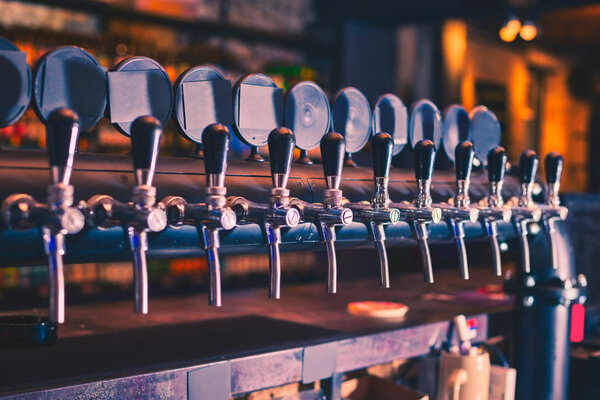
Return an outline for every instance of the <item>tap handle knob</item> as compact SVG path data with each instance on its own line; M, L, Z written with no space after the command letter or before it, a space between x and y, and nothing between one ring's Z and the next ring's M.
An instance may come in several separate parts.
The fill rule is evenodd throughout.
M73 110L66 108L60 108L51 112L46 123L46 140L49 163L52 173L52 179L53 183L64 183L68 186L73 165L74 157L77 147L79 135L79 117Z
M207 178L207 186L212 186L212 181L209 176L212 175L223 175L226 173L227 163L227 157L231 139L231 135L229 129L224 125L217 122L206 127L202 134L202 139L204 154L205 171Z
M531 184L534 182L537 171L539 161L536 152L530 149L522 153L519 159L519 173L521 184Z
M342 171L346 146L344 137L340 134L336 132L329 132L323 136L320 142L320 147L323 171L328 189L339 189L339 182L342 175ZM332 179L332 177L336 177L338 179Z
M472 170L473 161L475 153L473 144L470 141L466 140L460 142L455 149L455 161L456 177L457 181L462 180L469 180Z
M382 132L375 135L371 138L371 145L374 177L378 177L387 178L389 175L390 167L394 145L393 137L387 133Z
M133 160L133 166L136 173L136 185L146 185L151 186L156 164L157 157L159 152L160 140L163 130L159 121L155 118L151 116L144 116L136 118L131 127L131 152Z
M422 180L432 180L436 150L434 143L430 140L421 140L414 146L415 166L415 177L417 181Z
M293 153L295 145L295 138L293 132L289 129L282 126L271 131L268 137L268 145L270 160L271 173L273 178L274 187L284 187L286 186L293 159Z
M488 153L487 159L488 163L487 168L488 174L488 178L490 182L500 182L504 180L506 169L506 164L508 160L507 154L504 148L500 146L496 146L495 148L491 149Z
M564 164L564 160L561 154L553 151L545 156L545 164L546 180L548 185L552 185L556 183L560 183L561 178Z

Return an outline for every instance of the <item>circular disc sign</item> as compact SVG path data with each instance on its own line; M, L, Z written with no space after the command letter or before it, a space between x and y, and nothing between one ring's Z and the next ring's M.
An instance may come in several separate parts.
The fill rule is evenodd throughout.
M455 159L455 149L459 142L467 140L470 140L470 122L469 115L463 107L455 104L450 106L444 111L443 126L443 136L442 141L444 150L449 160L454 163Z
M104 114L107 102L106 70L101 66L94 56L81 48L73 46L63 46L46 53L38 62L35 69L34 86L34 98L33 107L35 112L42 121L46 121L51 112L58 108L67 107L78 114L80 122L80 129L84 131L90 129Z
M411 144L413 148L419 141L427 139L433 141L437 150L441 144L442 132L442 126L441 113L435 104L429 100L424 99L418 101L412 105L410 114L409 137Z
M347 153L355 153L361 150L365 145L369 138L371 126L371 111L369 103L363 93L353 87L349 87L339 90L333 99L332 114L332 130L343 135L345 139Z
M304 81L295 84L286 91L285 104L284 123L286 127L292 130L296 139L296 147L302 150L310 150L318 146L323 135L329 131L330 123L330 109L328 99L324 92L315 82Z
M207 126L214 123L219 123L226 125L232 125L232 105L231 84L229 80L225 80L220 72L209 66L198 66L189 69L180 75L174 85L175 104L173 117L182 134L189 140L198 144L202 144L202 133Z
M283 126L283 92L270 77L263 74L250 74L240 79L233 88L233 126L235 134L245 143L252 146L261 146L266 145L269 133L274 129Z
M489 151L500 144L501 136L501 129L500 124L495 114L486 107L481 105L472 109L469 115L471 120L470 127L470 134L475 150L475 155L483 165L487 165L487 156Z
M376 101L373 112L372 125L372 131L373 135L383 132L387 133L392 136L394 143L392 155L397 155L404 148L408 141L408 115L407 108L399 97L393 94L389 93L381 96Z
M2 93L0 96L0 127L9 126L18 120L26 110L30 102L32 89L32 75L26 59L26 53L22 52L12 43L4 38L0 38L0 88L2 88Z
M147 57L138 56L125 59L116 65L108 74L109 101L110 119L114 127L126 136L130 136L130 129L134 120L142 116L153 116L164 126L170 117L173 105L173 92L170 79L163 67L156 61Z

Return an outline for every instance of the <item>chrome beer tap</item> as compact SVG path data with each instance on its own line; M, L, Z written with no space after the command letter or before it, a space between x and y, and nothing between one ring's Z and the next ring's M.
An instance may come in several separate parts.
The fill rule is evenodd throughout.
M519 236L519 240L521 245L521 253L523 272L528 275L531 271L529 246L527 238L528 230L528 224L531 222L539 222L541 218L541 208L533 202L532 197L533 187L538 166L538 157L535 151L531 150L526 150L521 155L519 161L519 171L521 186L521 193L518 199L510 199L513 225Z
M375 187L374 193L371 202L359 203L345 203L354 213L356 221L364 223L367 228L371 240L374 244L378 253L380 268L380 286L383 288L390 288L388 259L385 244L385 235L384 226L388 224L394 224L398 222L400 218L400 210L390 207L390 200L388 192L389 173L394 143L392 137L386 133L378 133L371 138L371 146L373 162L374 183Z
M501 276L502 272L500 250L497 237L497 221L510 222L512 214L511 209L505 206L502 194L502 190L506 168L507 156L505 148L498 146L488 152L487 159L487 164L488 178L490 186L490 195L479 203L479 213L482 224L492 250L492 263L493 271L497 276Z
M209 268L210 283L209 292L209 305L221 307L221 274L218 250L220 246L219 230L232 230L236 224L236 215L230 208L226 207L226 197L225 176L227 164L227 158L231 136L228 128L221 124L212 124L205 128L202 134L202 142L204 150L204 158L206 181L206 194L205 203L193 204L186 202L183 198L176 196L169 196L161 201L167 213L168 224L173 227L184 225L196 226L205 250Z
M430 140L421 140L414 146L415 166L415 175L418 191L417 195L414 202L391 203L390 207L397 208L400 212L400 218L408 222L411 228L412 233L417 242L421 255L421 261L424 274L424 279L426 283L434 283L430 251L428 244L428 232L427 225L440 222L442 217L442 210L438 207L432 206L432 200L430 190L434 166L435 154L435 144Z
M2 205L2 216L7 227L17 230L22 230L39 227L42 232L45 252L48 258L49 280L49 321L53 323L63 323L65 319L65 289L63 265L63 256L65 252L65 235L79 233L85 225L85 218L81 210L73 206L73 197L74 189L70 182L75 152L77 148L79 133L79 119L76 113L69 109L62 108L54 111L50 114L46 122L46 141L50 169L51 183L48 188L47 204L39 204L30 196L26 194L14 194L6 198Z
M264 240L269 250L269 297L276 299L280 298L281 267L279 247L281 240L281 227L295 227L300 221L300 215L298 209L290 206L289 189L286 188L291 167L295 142L294 136L291 130L281 127L270 132L268 139L271 172L273 184L271 191L270 200L268 204L253 202L241 197L231 197L227 198L227 204L236 214L237 220L243 223L257 223L261 228Z
M298 199L291 199L290 204L298 208L302 220L313 223L317 228L321 242L325 244L328 259L327 288L328 293L337 293L337 264L335 250L335 244L336 236L335 227L349 225L353 219L352 209L342 206L342 192L339 188L342 172L345 150L345 143L344 138L340 133L330 132L323 136L320 143L323 171L327 189L324 192L324 200L322 204L311 204Z
M559 194L560 184L563 169L564 161L563 157L557 152L550 152L545 158L546 186L546 200L544 205L540 206L542 211L542 217L544 230L547 237L548 243L550 250L550 262L553 269L558 269L558 257L557 250L554 238L556 231L555 222L566 220L568 213L568 209L560 204Z
M452 199L452 204L442 203L437 205L441 209L451 235L455 241L458 253L460 277L464 279L469 279L468 260L464 239L465 235L464 230L464 224L467 222L475 223L478 219L479 215L479 209L471 207L469 194L470 178L474 154L473 144L467 140L459 143L455 149L455 165L457 189L456 196Z
M87 203L88 223L101 229L117 226L122 226L126 234L127 239L133 258L134 280L134 309L135 313L148 314L148 280L146 254L148 249L147 232L161 232L167 226L167 218L164 209L155 205L156 188L152 185L162 132L162 128L158 120L150 116L144 116L136 119L131 126L131 152L136 185L133 189L132 202L122 203L107 195L96 195L89 199Z

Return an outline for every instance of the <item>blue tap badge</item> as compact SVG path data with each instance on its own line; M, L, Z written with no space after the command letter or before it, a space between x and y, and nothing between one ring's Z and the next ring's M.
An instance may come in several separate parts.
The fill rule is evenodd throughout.
M174 92L175 102L173 119L185 138L194 143L202 144L202 134L205 128L214 123L220 123L224 125L229 125L233 124L231 81L225 79L220 71L210 66L199 66L188 69L180 75L174 85Z
M285 97L284 125L293 131L296 139L296 147L301 150L301 155L298 162L306 164L312 164L312 162L308 157L308 150L318 147L321 139L329 130L331 121L329 103L326 94L315 82L304 81L295 84L287 90Z
M347 87L338 91L334 97L332 107L332 130L343 135L346 143L346 165L357 166L352 160L351 155L361 150L366 144L369 139L371 128L371 111L369 103L367 99L363 93L354 87Z
M138 56L125 59L112 68L108 75L109 120L117 130L127 136L131 136L131 126L134 120L142 116L151 116L156 118L163 127L170 117L173 106L173 92L170 79L163 67L153 59Z
M392 136L394 145L392 155L394 156L401 152L408 142L408 113L407 108L399 97L392 93L388 93L379 97L376 102L373 110L372 125L372 134L375 135L382 132L387 133Z
M469 116L465 109L461 106L456 104L448 107L444 110L443 125L443 130L442 145L445 153L449 160L453 163L455 162L455 150L458 143L466 140L470 140L470 121Z
M43 122L47 120L51 112L59 108L67 108L72 110L79 116L81 132L87 130L94 126L104 114L107 102L106 71L99 63L97 59L85 50L75 46L63 46L52 50L40 58L35 68L33 94L34 99L33 106L36 113Z
M485 106L479 105L472 109L469 115L471 123L470 124L470 136L475 149L475 155L480 162L484 165L487 165L487 156L490 150L499 145L501 140L501 127L496 115Z
M30 102L32 90L32 74L26 60L26 54L22 52L12 43L4 38L0 38L0 86L3 92L0 98L0 127L9 126L18 120L26 110Z
M436 151L438 150L441 144L442 136L442 120L440 111L432 101L426 99L422 99L413 104L410 111L409 137L411 145L414 148L417 143L422 140L430 140L434 143Z

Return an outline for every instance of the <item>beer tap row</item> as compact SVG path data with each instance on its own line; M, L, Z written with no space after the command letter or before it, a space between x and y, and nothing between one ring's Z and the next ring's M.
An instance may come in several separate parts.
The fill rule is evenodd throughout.
M379 259L379 283L382 288L390 288L390 269L386 246L386 226L407 223L418 246L425 283L435 281L428 240L430 224L445 223L456 246L460 277L470 278L464 224L480 223L490 244L494 274L503 273L496 226L499 221L512 222L520 238L523 274L529 273L528 223L541 221L549 242L551 266L556 269L559 257L553 242L556 220L565 220L567 211L557 198L564 159L555 152L546 156L547 199L544 205L534 203L532 195L539 160L533 150L522 153L519 163L521 195L504 202L502 190L508 155L488 128L479 128L474 119L484 116L500 127L491 111L480 108L465 121L452 118L457 113L446 113L444 125L452 128L443 134L453 137L454 148L441 144L441 113L431 101L420 101L411 108L409 124L407 108L391 93L378 99L373 111L363 94L356 88L344 88L335 95L331 108L325 92L313 82L300 82L286 92L285 102L281 91L267 75L252 74L242 78L233 88L215 68L200 66L187 71L176 81L174 93L164 71L155 61L140 56L123 61L107 74L84 49L69 47L52 50L35 72L34 106L46 127L47 152L51 178L46 203L39 203L27 194L12 194L2 202L2 218L7 228L15 230L41 229L50 275L50 321L60 323L65 321L65 288L62 258L66 251L64 235L74 235L85 229L109 229L121 226L130 250L134 274L134 312L148 314L148 273L147 268L148 234L186 225L196 228L200 245L205 251L209 268L209 305L221 306L220 232L250 224L259 225L269 260L269 297L280 298L282 269L280 250L283 230L305 223L314 225L327 254L327 292L337 292L336 233L353 222L364 224ZM103 193L76 203L70 178L73 173L79 133L93 125L104 113L108 103L109 117L117 129L131 138L134 184L128 202ZM153 183L164 123L172 116L183 135L202 149L205 181L203 203L192 202L174 193L159 200ZM260 203L246 198L243 193L227 193L225 181L232 138L229 125L241 141L251 146L249 162L265 162L258 149L267 144L272 186L268 197ZM301 149L300 163L312 163L307 152L319 146L325 189L320 203L292 197L288 185L295 148ZM373 184L372 197L359 202L348 201L340 187L343 169L355 166L352 156L370 142ZM411 139L417 197L411 201L389 198L391 160ZM436 154L443 148L453 161L456 174L456 194L445 203L433 203L431 190ZM489 181L489 196L474 205L468 193L476 153L488 156L479 162L486 165ZM56 75L67 83L76 69L78 76L74 83L86 77L97 90L80 97L82 89L71 86L57 87ZM78 65L80 69L64 67ZM0 110L5 115L11 110Z

